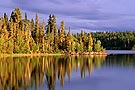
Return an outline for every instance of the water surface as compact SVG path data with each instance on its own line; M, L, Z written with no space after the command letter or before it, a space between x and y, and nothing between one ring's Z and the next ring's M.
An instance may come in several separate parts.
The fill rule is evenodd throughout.
M122 54L120 55L110 55L106 57L101 57L95 56L97 57L85 56L75 57L61 56L57 56L37 57L14 57L0 58L0 90L134 90L135 88L135 84L134 86L135 80L135 55L129 54Z
M105 51L109 54L135 54L135 50L107 50Z

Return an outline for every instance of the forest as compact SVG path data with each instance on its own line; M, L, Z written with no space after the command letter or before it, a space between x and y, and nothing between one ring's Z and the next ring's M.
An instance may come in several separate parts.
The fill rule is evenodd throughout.
M100 32L92 33L92 36L97 39L99 39L102 43L103 47L107 48L105 49L113 50L111 49L120 50L135 50L135 32L127 31L129 32Z
M35 14L35 19L31 18L33 19L28 20L26 11L23 17L21 11L17 6L12 12L10 16L8 16L5 12L4 15L0 17L0 53L7 54L26 53L24 54L30 53L28 54L35 53L59 53L66 54L64 53L74 54L78 54L87 53L89 54L93 52L101 52L101 53L105 52L105 49L110 50L114 49L121 50L125 49L132 50L130 49L135 50L135 32L95 32L97 33L90 32L85 33L82 29L80 33L72 34L72 31L70 27L68 27L68 30L66 30L67 26L65 26L65 22L62 20L58 25L55 14L50 14L47 22L46 24L44 20L39 20L38 15L38 13Z
M86 53L93 52L104 52L105 50L101 45L101 41L96 38L93 38L91 33L86 33L82 31L81 33L73 34L72 35L71 29L69 26L69 30L65 30L65 26L66 28L64 21L61 21L60 24L59 28L57 28L56 17L54 14L50 14L47 22L46 24L44 20L39 20L38 15L38 13L35 14L35 19L28 20L30 19L27 18L27 14L26 12L23 19L23 17L20 9L17 7L12 11L11 16L8 16L5 12L4 14L1 18L0 16L0 53L10 54L19 53L72 53L79 53L88 52Z

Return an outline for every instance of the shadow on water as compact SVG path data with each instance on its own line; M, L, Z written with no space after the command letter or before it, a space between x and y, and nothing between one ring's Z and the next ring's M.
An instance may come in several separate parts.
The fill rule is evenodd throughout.
M120 66L127 67L135 67L135 54L120 54L118 55L111 55L107 56L105 62L104 62L107 67L110 66L117 66L122 67Z
M94 68L98 67L100 68L102 64L105 59L105 57L93 57L87 56L83 57L79 57L73 56L75 57L56 56L55 57L51 56L48 56L44 57L10 57L0 58L0 90L32 90L39 90L40 88L44 88L46 85L48 88L48 90L55 90L56 86L56 83L57 79L62 87L64 84L65 76L67 75L69 81L71 78L71 77L73 70L75 70L79 69L80 71L80 75L81 77L85 77L85 73L88 72L90 76L93 69Z

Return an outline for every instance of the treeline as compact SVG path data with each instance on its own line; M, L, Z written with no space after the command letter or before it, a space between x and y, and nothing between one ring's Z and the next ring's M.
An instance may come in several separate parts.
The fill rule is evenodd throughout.
M97 33L92 33L92 35L93 37L98 39L101 40L103 47L105 47L107 49L117 49L122 50L127 49L132 50L130 49L135 50L135 32L95 32Z
M44 21L44 19L41 23L39 20L37 12L36 15L35 19L28 20L30 19L27 18L27 14L26 12L24 18L22 18L22 16L21 12L19 8L15 8L14 12L13 10L10 17L9 18L5 12L4 15L4 16L0 18L0 53L11 53L9 54L18 53L49 53L76 52L103 52L104 50L102 46L101 45L101 41L94 38L93 39L91 33L86 33L82 32L79 34L74 34L74 36L71 32L71 31L70 27L67 33L66 33L64 21L61 21L60 26L60 28L57 28L55 15L51 14L49 17L48 23L46 25Z

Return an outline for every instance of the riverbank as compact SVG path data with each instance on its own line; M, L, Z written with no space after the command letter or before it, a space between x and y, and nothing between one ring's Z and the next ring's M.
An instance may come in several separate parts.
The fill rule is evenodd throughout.
M105 53L99 52L91 52L90 53L88 52L77 53L71 52L69 53L38 53L24 54L23 53L17 54L0 54L0 57L18 57L31 56L31 57L36 56L63 56L61 55L65 56L63 55L74 56L87 56L85 55L94 56L107 56L107 53L103 52Z
M56 54L52 54L44 53L38 53L26 54L20 53L22 54L0 54L0 57L17 57L30 56L55 56L66 55L64 54L59 54L61 53Z
M69 55L87 55L98 56L102 56L109 55L105 52L80 52L74 53L76 52L69 52L71 53L68 52L64 54Z

